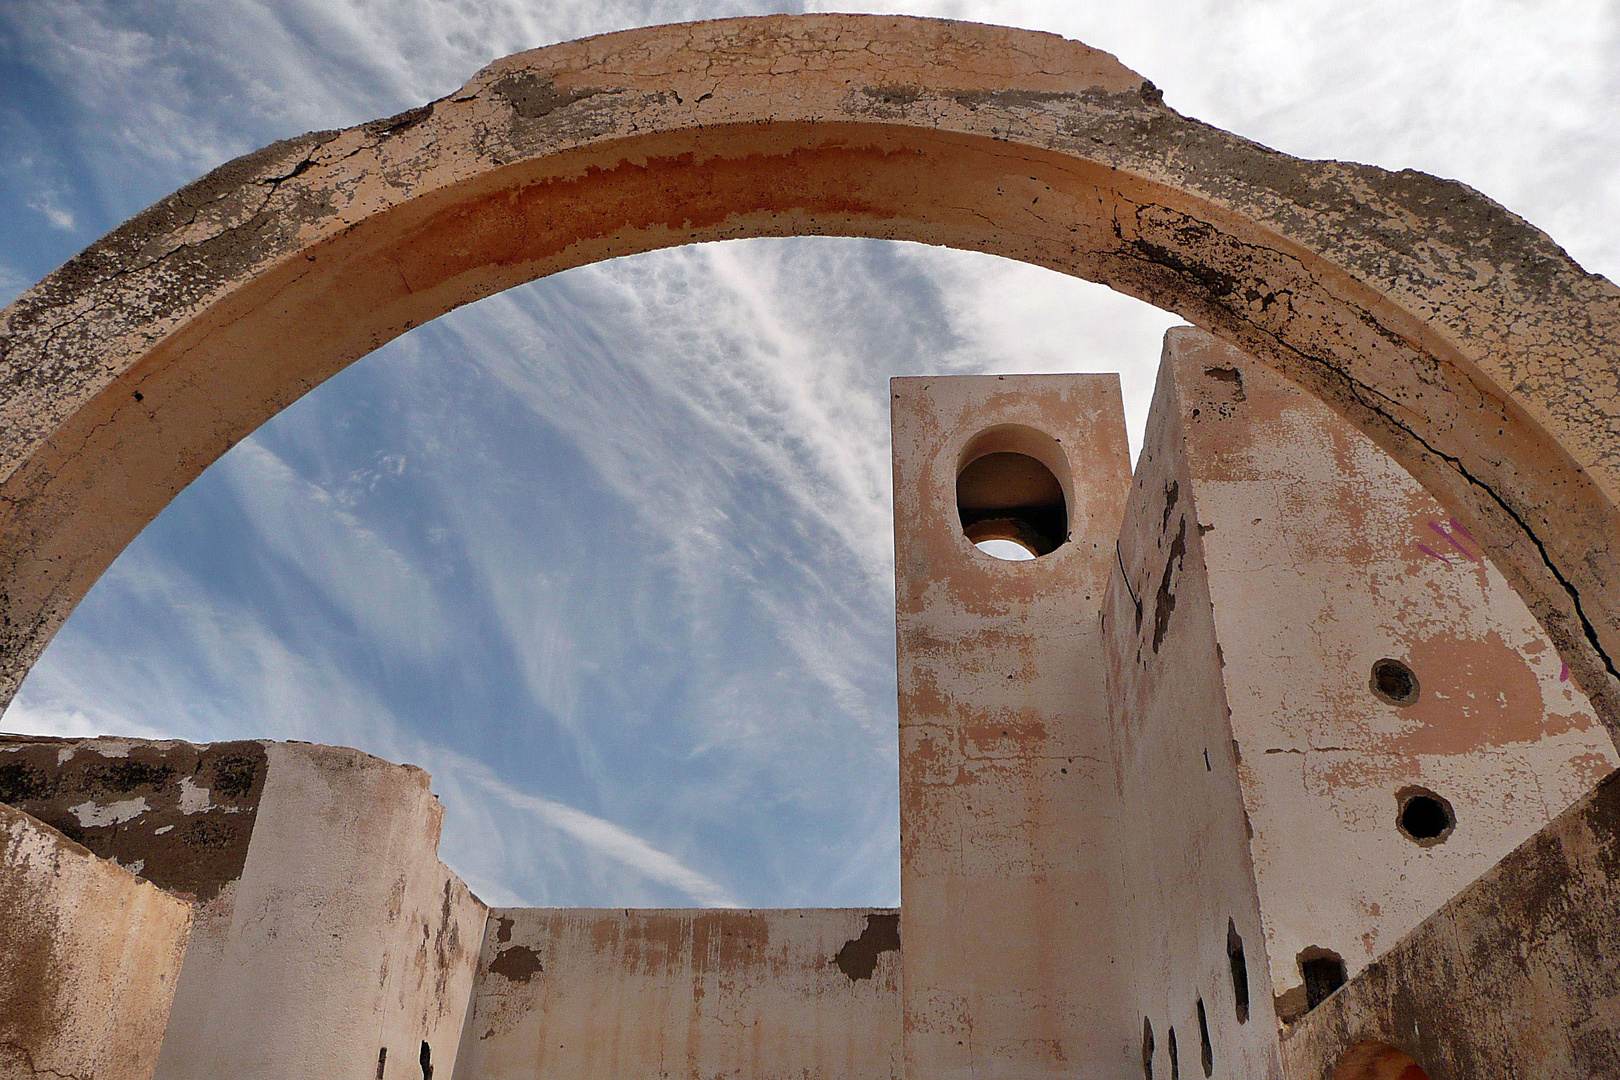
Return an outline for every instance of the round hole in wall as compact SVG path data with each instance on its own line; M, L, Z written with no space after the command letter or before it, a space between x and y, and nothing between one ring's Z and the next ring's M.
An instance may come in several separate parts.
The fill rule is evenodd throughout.
M1422 846L1430 846L1443 842L1455 827L1455 813L1449 801L1428 789L1408 788L1397 793L1398 812L1397 825L1402 834Z
M1406 706L1415 703L1419 699L1420 687L1417 677L1410 667L1400 660L1385 658L1377 661L1372 668L1370 686L1375 696L1388 703L1398 706Z
M957 507L963 534L983 553L1005 561L1022 561L1050 554L1068 540L1070 493L1064 481L1068 472L1066 456L1056 439L1023 425L1000 425L980 433L969 442L959 458L956 489Z
M1362 1042L1351 1047L1340 1061L1332 1075L1332 1080L1429 1080L1429 1074L1409 1055L1394 1046L1380 1043Z

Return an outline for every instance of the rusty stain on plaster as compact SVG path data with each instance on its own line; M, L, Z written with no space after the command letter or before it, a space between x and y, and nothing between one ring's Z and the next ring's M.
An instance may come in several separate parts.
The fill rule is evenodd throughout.
M879 955L884 952L900 950L899 913L891 914L868 914L866 925L859 937L847 941L831 961L852 982L871 979L876 968Z

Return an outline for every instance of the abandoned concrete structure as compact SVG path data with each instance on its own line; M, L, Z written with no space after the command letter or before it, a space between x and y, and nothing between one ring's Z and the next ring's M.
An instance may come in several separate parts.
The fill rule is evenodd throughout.
M326 746L7 738L0 760L0 1076L151 1077L1114 1077L1461 1078L1620 1076L1620 792L1614 736L1620 729L1620 291L1477 192L1424 175L1291 159L1174 113L1149 83L1104 54L1048 35L932 20L811 15L627 31L499 60L444 100L346 131L304 135L230 163L121 226L0 312L0 700L7 699L69 611L125 544L190 479L271 414L378 344L471 299L571 266L668 245L739 236L835 234L907 239L989 251L1097 280L1187 317L1167 338L1145 447L1132 473L1116 381L1105 375L908 379L893 384L903 893L900 911L490 911L437 860L438 809L421 770ZM975 545L1015 541L1037 558L1002 562Z

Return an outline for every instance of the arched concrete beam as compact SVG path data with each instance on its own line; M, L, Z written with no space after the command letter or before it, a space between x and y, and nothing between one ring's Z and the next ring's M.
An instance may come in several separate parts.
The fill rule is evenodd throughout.
M832 15L734 20L628 31L498 60L449 97L385 120L285 141L231 162L144 212L83 252L0 313L0 701L6 700L67 614L127 542L193 477L267 418L361 355L456 306L565 268L669 245L734 237L828 234L904 239L990 252L1092 279L1176 312L1244 348L1318 394L1371 435L1452 507L1513 580L1613 730L1620 715L1620 565L1613 546L1620 467L1620 290L1578 266L1542 233L1465 186L1416 173L1293 159L1174 113L1150 84L1106 54L1050 35L937 20Z

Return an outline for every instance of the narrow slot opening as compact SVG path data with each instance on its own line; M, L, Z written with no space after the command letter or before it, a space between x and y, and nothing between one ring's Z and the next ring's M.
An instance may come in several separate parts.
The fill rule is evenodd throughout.
M1196 1003L1196 1012L1200 1034L1200 1053L1202 1069L1205 1077L1211 1077L1213 1072L1213 1049L1209 1031L1206 1009L1203 1001L1200 997Z
M1235 921L1229 918L1227 948L1229 958L1236 1016L1239 1023L1247 1023L1250 1011L1249 984L1243 941L1235 929Z

